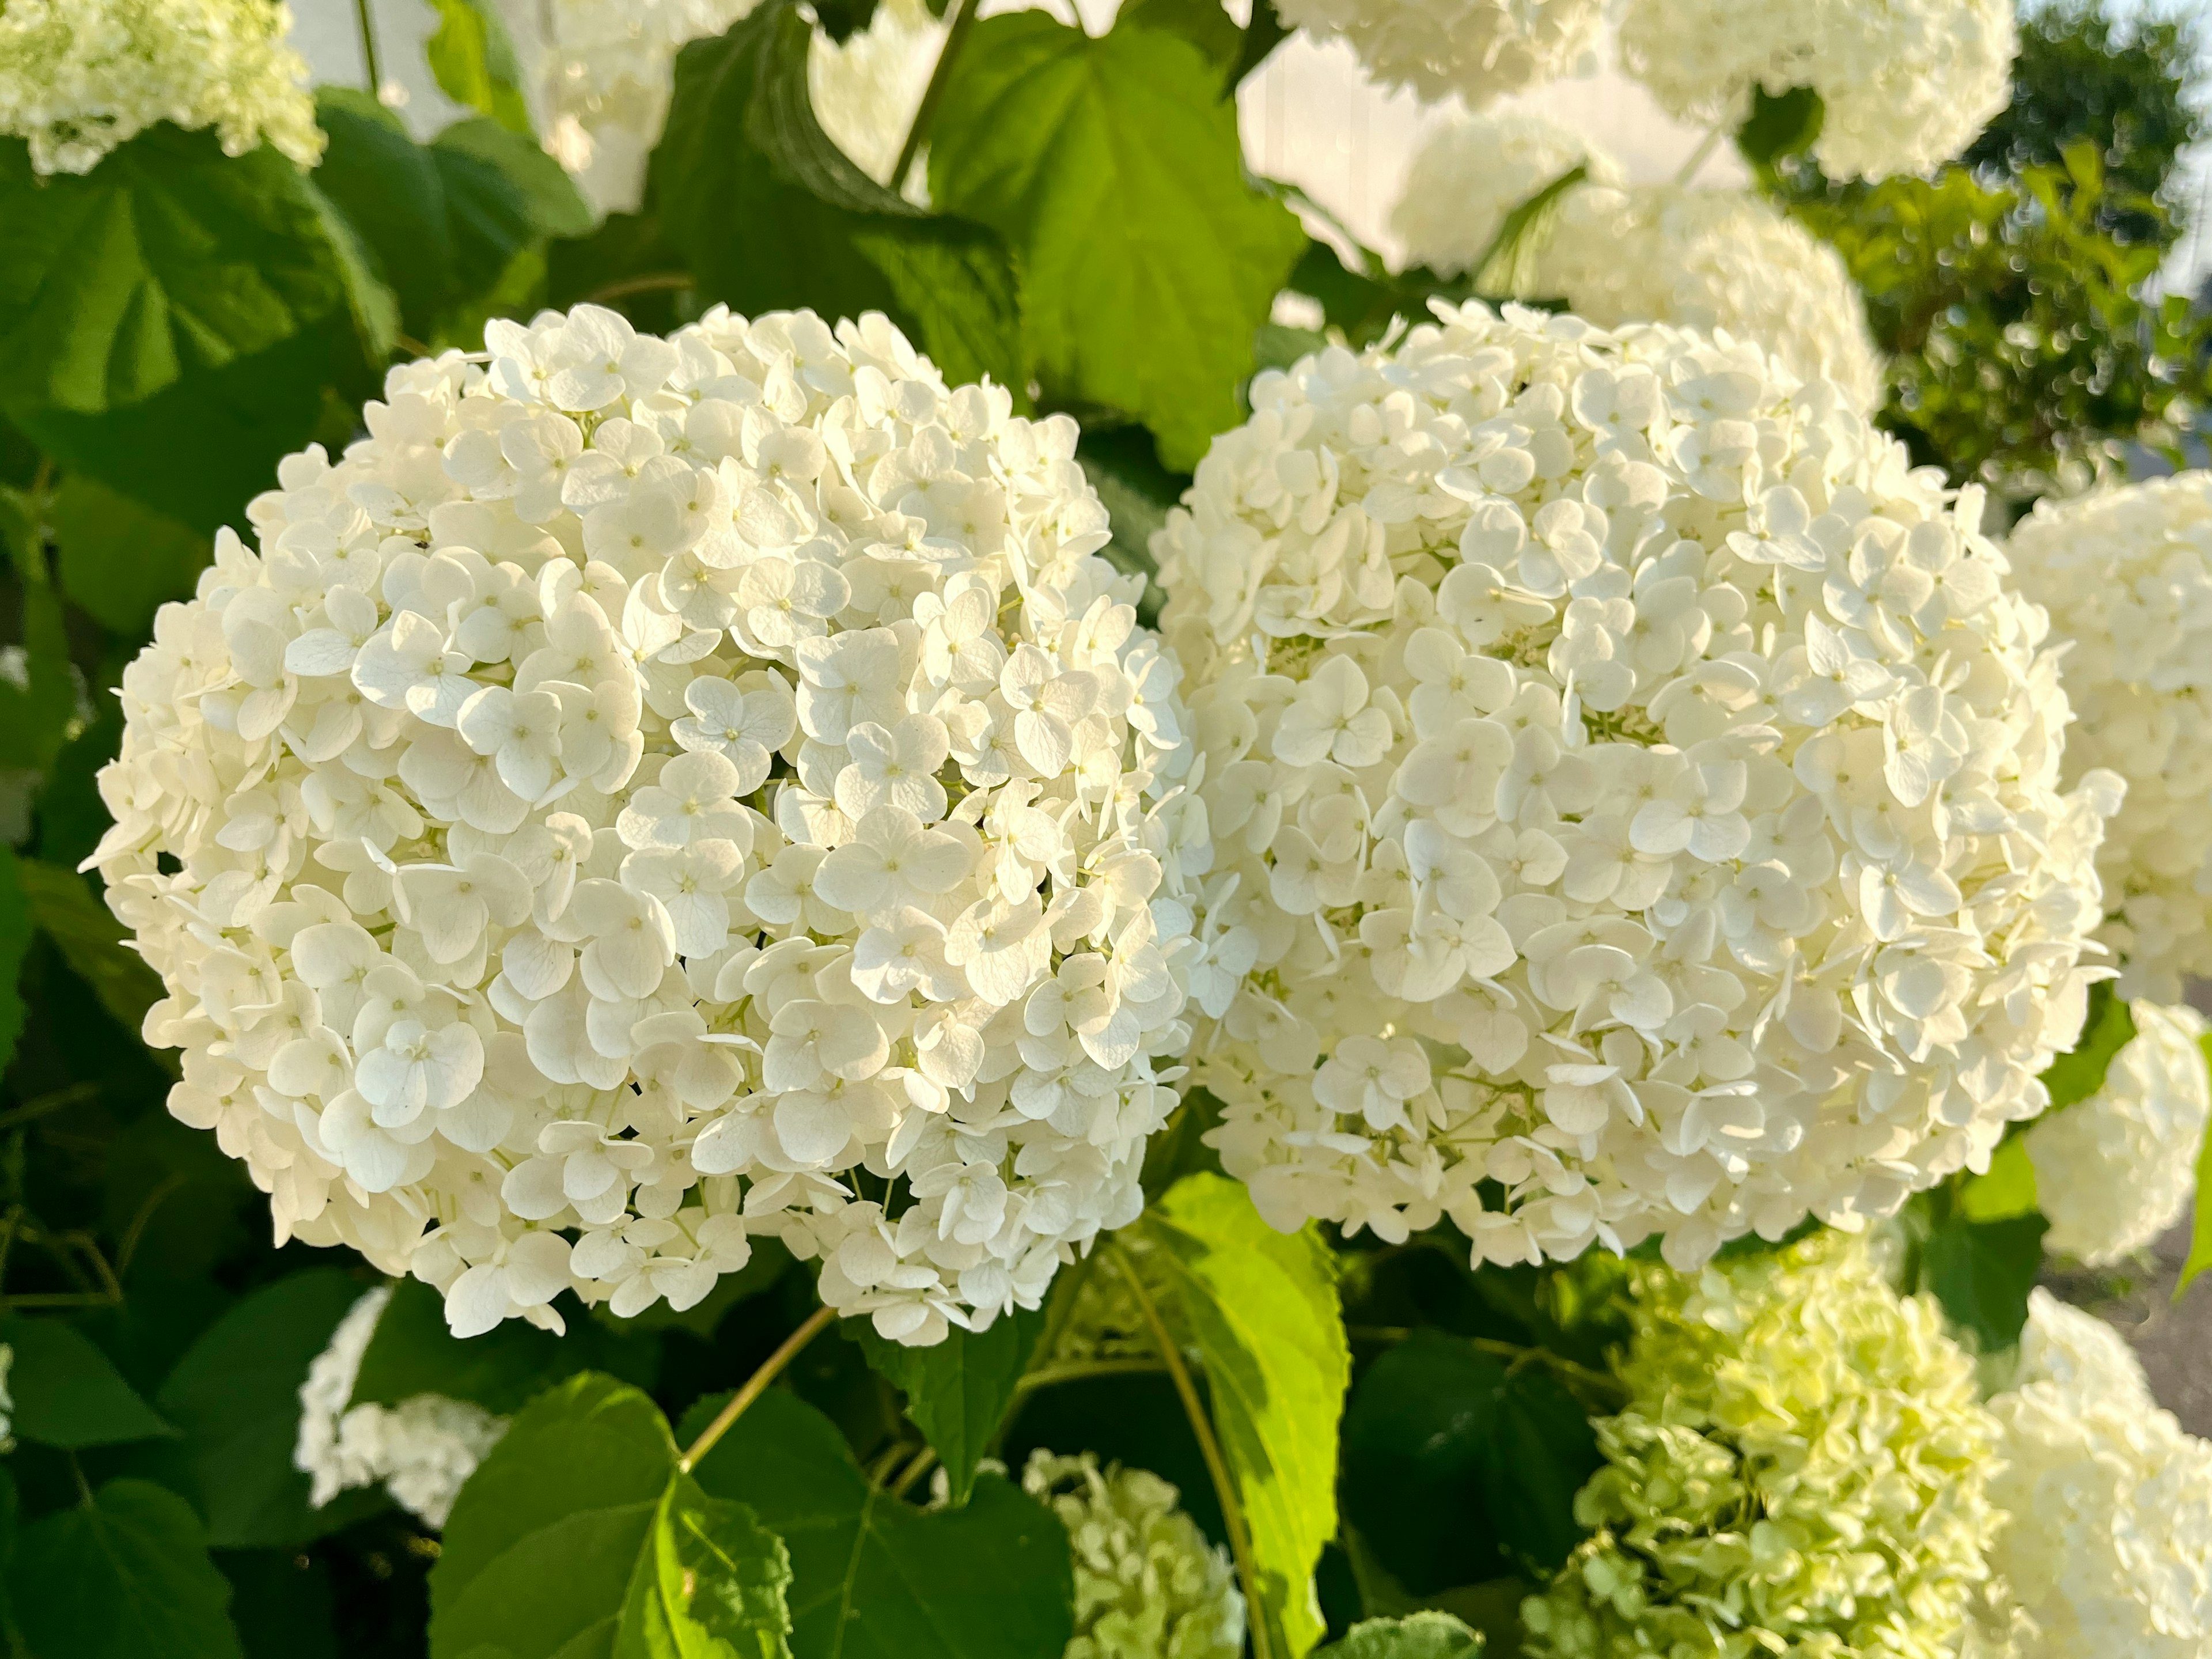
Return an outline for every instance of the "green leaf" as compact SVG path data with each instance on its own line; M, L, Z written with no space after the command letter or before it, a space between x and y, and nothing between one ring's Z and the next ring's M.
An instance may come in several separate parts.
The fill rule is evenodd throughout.
M155 1398L162 1411L187 1437L180 1453L185 1481L207 1524L210 1542L218 1548L284 1547L307 1541L381 1502L372 1496L350 1494L320 1512L309 1507L309 1479L292 1463L301 1416L299 1389L342 1318L368 1287L334 1266L294 1273L256 1291L230 1309L196 1340L171 1371Z
M1315 1659L1474 1659L1484 1650L1483 1637L1449 1613L1431 1610L1418 1612L1399 1619L1370 1620L1352 1626L1343 1639L1320 1650Z
M1149 1246L1145 1268L1158 1277L1177 1335L1197 1352L1208 1382L1212 1419L1248 1521L1263 1606L1253 1613L1269 1621L1272 1650L1297 1659L1313 1647L1324 1629L1312 1580L1322 1547L1335 1534L1339 1422L1351 1366L1329 1253L1314 1231L1280 1235L1260 1218L1241 1182L1202 1173L1184 1178L1129 1231Z
M18 874L37 927L51 939L72 971L92 989L103 1007L128 1030L137 1032L150 1006L164 994L160 978L125 941L127 932L81 876L70 870L28 859L17 861Z
M0 768L44 772L80 724L80 682L70 657L63 604L46 579L41 556L33 551L31 578L23 583L21 599L25 678L20 685L12 677L0 677Z
M750 1504L788 1547L791 1565L792 1652L799 1659L1048 1659L1063 1652L1073 1633L1071 1568L1066 1533L1052 1513L996 1474L980 1477L967 1505L927 1515L868 1483L830 1419L786 1391L771 1389L751 1406L694 1470L706 1492ZM710 1399L694 1407L684 1425L687 1437L722 1401Z
M1170 467L1194 466L1212 436L1241 419L1237 387L1252 369L1254 334L1307 240L1290 211L1246 185L1233 106L1217 100L1220 72L1185 38L1127 23L1097 40L1035 11L982 20L952 70L931 132L932 195L948 212L980 221L1002 234L1021 264L1030 346L1048 396L1060 402L1121 410L1151 427Z
M9 225L9 258L0 264L0 384L9 404L94 414L148 399L192 372L234 365L293 337L348 307L348 289L310 189L297 167L266 145L236 158L224 155L213 131L183 132L161 124L117 149L88 175L34 176L21 143L0 144L0 222Z
M1992 1157L1990 1170L1967 1180L1959 1191L1959 1212L1972 1222L1990 1222L2023 1216L2036 1210L2039 1203L2035 1169L2022 1136L2014 1133L2002 1142Z
M904 1393L906 1414L924 1434L946 1470L953 1504L965 1504L973 1487L976 1466L998 1433L1046 1320L1042 1310L1019 1310L998 1319L981 1334L953 1328L943 1341L930 1346L908 1346L883 1338L866 1322L854 1322L854 1332L871 1367Z
M115 634L134 637L146 632L160 604L191 597L199 572L212 556L208 538L85 475L73 473L62 482L52 509L60 587L70 602Z
M72 1449L172 1436L177 1431L140 1397L98 1346L76 1328L57 1319L11 1315L0 1318L0 1341L13 1348L14 1360L6 1382L15 1401L11 1431L23 1440Z
M902 217L927 216L925 211L868 175L830 138L813 112L808 86L808 65L814 26L796 5L771 5L753 94L746 109L746 137L783 181L801 189L818 201L858 212Z
M2209 1127L2196 1166L2196 1194L2191 1249L2179 1274L2173 1295L2177 1301L2198 1275L2212 1266L2212 1125ZM2212 1067L2212 1033L2199 1040L2209 1066Z
M1130 0L1114 15L1114 27L1131 26L1176 34L1188 41L1225 74L1237 63L1244 47L1247 31L1238 27L1219 0ZM1272 7L1264 3L1255 8L1255 23L1264 18L1274 22Z
M2074 1048L2054 1060L2040 1078L2051 1097L2047 1111L2057 1111L2094 1096L2102 1089L2112 1060L2136 1033L2129 1003L2114 993L2111 980L2092 986L2081 1034Z
M1018 276L1002 241L988 231L957 220L895 220L854 232L854 247L879 270L891 290L897 314L912 322L924 349L953 386L989 378L1012 392L1017 413L1032 408Z
M30 1653L46 1659L243 1659L228 1610L232 1589L209 1558L198 1518L183 1498L148 1482L119 1479L103 1486L91 1502L56 1512L21 1530L9 1579L15 1618Z
M1574 1495L1602 1462L1585 1413L1548 1370L1533 1364L1516 1370L1462 1338L1435 1330L1418 1330L1380 1356L1364 1373L1346 1414L1343 1489L1346 1515L1409 1590L1421 1595L1526 1569L1542 1577L1559 1568L1586 1534L1574 1516Z
M572 1320L566 1337L512 1320L480 1336L460 1340L447 1328L441 1294L433 1287L412 1279L396 1281L363 1356L349 1403L393 1405L425 1392L474 1403L495 1414L512 1415L546 1389L583 1370L599 1370L638 1387L652 1381L651 1339L629 1329L609 1329L592 1321Z
M2042 1262L2042 1239L2050 1224L2041 1214L2033 1212L2002 1220L1977 1223L1955 1213L1938 1222L1921 1246L1917 1288L1933 1292L1953 1324L1975 1336L1981 1353L1993 1353L2015 1346L2027 1320L2028 1298Z
M28 902L21 880L19 861L12 849L0 844L0 1073L3 1073L12 1060L27 1018L27 1010L21 990L20 975L34 932Z
M1825 120L1825 105L1820 94L1810 87L1798 87L1777 95L1760 86L1754 86L1752 112L1736 132L1736 143L1746 161L1755 170L1770 167L1777 159L1808 151L1819 137Z
M473 0L427 0L439 14L440 24L426 43L426 56L437 85L451 99L497 121L503 128L528 139L532 133L516 55L505 26L495 10Z
M790 1621L785 1597L793 1575L784 1544L745 1505L707 1497L693 1480L679 1474L663 1494L650 1540L632 1578L614 1649L616 1659L787 1659Z

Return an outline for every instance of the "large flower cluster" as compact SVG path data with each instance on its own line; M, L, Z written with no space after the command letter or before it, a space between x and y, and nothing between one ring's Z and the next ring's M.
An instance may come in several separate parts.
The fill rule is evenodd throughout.
M1285 0L1279 9L1284 23L1324 38L1339 35L1347 40L1367 71L1385 86L1409 88L1427 100L1457 96L1470 108L1573 71L1591 58L1602 30L1605 0Z
M1613 185L1624 181L1620 164L1583 136L1538 112L1498 110L1456 118L1437 128L1415 153L1389 222L1408 261L1452 276L1468 270L1489 250L1510 212L1578 165L1597 183Z
M1801 386L1757 352L1656 327L1607 335L1577 319L1469 305L1363 356L1337 348L1255 380L1252 420L1217 440L1154 548L1170 593L1164 626L1190 676L1217 869L1208 880L1196 1076L1226 1103L1215 1144L1278 1226L1319 1216L1396 1238L1449 1215L1491 1261L1528 1261L1664 1234L1669 1260L1691 1266L1750 1230L1777 1238L1809 1212L1850 1226L1989 1153L2009 1121L2035 1115L2047 1097L2034 1077L2079 1031L2088 974L2076 961L2099 910L2092 857L2111 778L2063 799L2055 787L2067 708L2039 613L2009 592L1974 491L1954 502L1823 382Z
M415 1395L392 1407L375 1403L349 1404L367 1350L392 1291L384 1285L362 1296L341 1321L325 1350L312 1362L299 1395L302 1410L294 1451L294 1465L311 1478L310 1502L319 1509L343 1491L382 1483L395 1501L432 1528L442 1528L461 1486L506 1431L507 1420L469 1402L429 1394Z
M27 139L34 172L85 174L110 151L146 128L164 121L187 131L215 127L226 154L242 155L265 140L303 167L320 160L325 137L316 125L306 64L285 44L292 20L282 0L11 0L0 9L0 134Z
M2049 610L2054 637L2071 642L2063 665L2064 684L2081 720L2066 754L2069 773L2106 766L2128 780L2128 793L2099 854L2109 917L2102 936L2121 957L2123 993L2178 1004L2185 976L2212 975L2212 472L2190 471L2054 505L2044 502L2014 530L2008 550L2022 592Z
M582 195L601 213L635 211L641 199L647 158L659 140L669 104L675 58L684 44L720 33L748 14L758 0L501 0L501 9L524 61L537 122L548 149L575 179Z
M2212 1650L2212 1443L2187 1434L2152 1398L2139 1363L2118 1335L2094 1317L2058 1303L2039 1289L2032 1293L2018 1385L1990 1403L2003 1435L1990 1496L2008 1517L1990 1558L2033 1632L2015 1644L2021 1659L2197 1659Z
M343 460L295 455L250 510L260 551L225 533L193 602L166 607L123 686L126 736L100 786L118 820L91 861L170 994L148 1015L148 1040L186 1050L172 1110L217 1135L270 1194L278 1236L355 1245L383 1270L436 1284L464 1334L519 1315L550 1326L563 1288L623 1314L697 1302L765 1231L823 1265L823 1295L908 1341L1039 1300L1063 1252L1138 1213L1143 1143L1174 1104L1151 1059L1187 1045L1183 988L1196 949L1184 887L1211 855L1182 779L1191 765L1176 677L1103 559L1107 519L1075 459L1073 422L1016 418L1001 388L951 389L880 315L832 329L810 313L708 317L665 342L587 307L487 329L489 350L398 368Z
M1662 106L1680 119L1734 129L1750 113L1755 89L1777 95L1805 86L1820 95L1826 112L1813 153L1831 176L1875 179L1928 170L1956 156L2007 104L2016 41L2013 0L1626 0L1617 37L1625 69L1648 86Z
M1563 298L1576 313L1604 326L1657 321L1705 331L1723 331L1767 349L1799 378L1834 380L1854 408L1870 413L1880 402L1883 373L1868 325L1863 299L1838 253L1768 203L1750 192L1644 185L1616 188L1580 187L1569 193L1530 251L1527 270L1516 274L1516 291L1529 297Z
M1140 1469L1100 1468L1094 1455L1058 1456L1041 1449L1033 1452L1021 1480L1024 1490L1052 1509L1069 1533L1074 1577L1075 1632L1063 1659L1233 1659L1243 1650L1246 1610L1226 1552L1211 1546L1189 1516L1176 1507L1178 1489L1157 1475Z
M2045 1246L2094 1267L2111 1265L2149 1245L2183 1217L2193 1191L2196 1164L2212 1111L2212 1084L2202 1044L2206 1022L2194 1010L2137 1002L2131 1007L2137 1034L2111 1061L2104 1085L2095 1096L2035 1121L2024 1139L2035 1171L2039 1207L2051 1223Z
M1857 1243L1832 1231L1775 1254L1691 1279L1650 1268L1638 1271L1632 1341L1619 1373L1631 1396L1624 1411L1595 1425L1606 1464L1576 1498L1577 1519L1596 1530L1545 1593L1523 1605L1532 1659L1625 1659L1641 1654L1736 1659L1786 1652L1848 1659L1951 1659L1988 1574L1985 1555L1999 1518L1986 1493L1997 1427L1977 1398L1973 1363L1948 1338L1933 1301L1899 1299Z

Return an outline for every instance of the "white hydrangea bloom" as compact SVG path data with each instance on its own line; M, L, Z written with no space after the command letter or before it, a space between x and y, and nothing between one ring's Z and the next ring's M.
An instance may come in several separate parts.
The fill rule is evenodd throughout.
M1808 1213L1854 1228L1954 1170L1981 1166L2010 1121L2034 1116L2048 1097L2035 1076L2077 1036L2090 972L2076 964L2100 910L2092 855L2118 780L2100 774L2065 798L2056 787L2067 707L2039 612L2008 590L2003 554L1979 533L1980 493L1948 495L1821 381L1802 386L1755 351L1654 326L1607 335L1577 318L1468 305L1361 356L1338 347L1254 381L1252 420L1218 439L1153 547L1170 595L1164 625L1190 678L1217 872L1208 878L1194 1075L1226 1103L1216 1145L1278 1226L1318 1216L1398 1239L1449 1215L1486 1260L1522 1262L1662 1235L1670 1261L1692 1265L1747 1231L1777 1238Z
M1769 203L1748 191L1644 185L1617 188L1583 187L1568 193L1534 245L1515 286L1524 297L1563 299L1578 313L1607 327L1657 321L1710 332L1723 331L1771 351L1799 378L1835 380L1855 408L1870 412L1881 401L1883 371L1869 329L1863 296L1838 252Z
M2138 1001L2130 1006L2138 1034L2114 1056L2098 1094L2038 1121L2026 1133L2026 1148L2035 1170L2039 1206L2051 1224L2044 1246L2093 1267L2109 1266L2151 1244L2184 1216L2195 1185L2195 1167L2212 1111L2212 1087L2201 1042L2206 1022L2194 1010Z
M2033 1291L2017 1386L1990 1401L2004 1434L1990 1497L2009 1518L1991 1553L1990 1565L2007 1581L2029 1631L2014 1646L2021 1659L2197 1659L2212 1651L2212 1444L2189 1434L2153 1401L2139 1363L2118 1334L2089 1315L2063 1305L2040 1289Z
M1282 0L1278 10L1285 25L1322 37L1346 38L1366 70L1385 87L1411 88L1425 100L1439 100L1456 94L1469 108L1578 70L1591 60L1602 29L1605 0Z
M675 58L685 44L722 33L750 12L758 0L501 0L501 11L523 64L535 120L547 149L574 177L584 198L601 214L635 211L641 200L647 158L659 140L671 99Z
M1023 1474L1022 1487L1052 1510L1069 1532L1073 1566L1075 1632L1063 1659L1234 1659L1243 1651L1246 1610L1227 1551L1211 1546L1194 1522L1177 1506L1177 1488L1149 1471L1115 1468L1102 1471L1093 1454L1060 1457L1040 1448L1033 1452Z
M824 1264L824 1296L910 1342L1038 1302L1062 1256L1139 1212L1143 1144L1175 1103L1152 1059L1187 1045L1183 988L1197 951L1186 887L1209 860L1173 664L1134 619L1134 584L1101 559L1108 519L1074 458L1074 422L1017 419L1001 387L951 388L879 314L832 328L809 313L708 317L666 341L583 307L487 327L489 351L399 367L342 460L295 455L250 511L259 550L224 532L192 602L167 606L123 684L126 736L100 787L118 820L90 861L170 995L148 1015L148 1040L185 1050L172 1111L217 1135L270 1194L277 1237L355 1246L383 1270L435 1284L463 1334L517 1316L557 1327L550 1300L568 1287L621 1315L697 1303L766 1231Z
M507 1420L471 1403L434 1395L416 1395L392 1407L372 1403L349 1407L364 1356L392 1290L381 1285L360 1298L341 1321L325 1349L313 1361L300 1395L301 1414L294 1455L295 1466L311 1477L310 1503L320 1508L343 1491L382 1483L396 1502L434 1528L442 1528L462 1486L506 1431Z
M810 98L817 118L833 142L878 182L897 186L890 176L921 100L950 25L932 15L924 0L881 0L870 27L840 45L817 30L809 51Z
M2013 532L2008 548L2023 592L2050 611L2053 637L2071 642L2063 665L2065 684L2081 720L2066 755L2069 773L2107 767L2127 779L2130 789L2099 856L2110 916L2100 936L2119 956L2122 993L2172 1005L2181 1000L2185 976L2212 975L2212 472L2189 471L2063 502L2042 501Z
M1618 162L1577 132L1539 112L1501 110L1458 117L1435 129L1415 153L1389 222L1410 264L1426 265L1448 276L1466 271L1489 249L1509 213L1575 167L1583 165L1594 182L1615 185L1625 179Z
M1808 86L1823 100L1826 116L1813 153L1830 176L1873 179L1926 171L1957 156L2008 102L2016 39L2013 0L1626 0L1617 27L1621 64L1677 119L1735 130L1750 113L1756 88L1775 95Z
M285 43L292 24L288 7L270 0L11 0L0 9L0 134L27 139L34 172L85 174L109 152L149 126L166 121L187 131L215 127L226 154L241 155L265 140L303 167L319 162L325 140L316 125L306 63Z

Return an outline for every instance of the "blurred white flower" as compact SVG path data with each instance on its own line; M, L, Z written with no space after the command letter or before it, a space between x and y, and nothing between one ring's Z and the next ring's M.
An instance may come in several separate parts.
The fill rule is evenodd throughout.
M1619 163L1583 137L1540 112L1498 110L1455 117L1434 129L1413 156L1401 195L1391 213L1390 226L1403 244L1408 263L1426 265L1448 276L1467 271L1491 246L1509 213L1571 169L1583 165L1593 182L1611 185L1625 182Z
M1591 64L1604 21L1604 0L1286 0L1279 9L1284 23L1323 38L1334 35L1346 38L1369 74L1386 87L1410 88L1431 102L1456 95L1469 107L1574 72Z
M1466 306L1363 356L1335 347L1254 382L1252 419L1217 441L1153 547L1170 595L1164 624L1190 677L1217 871L1206 885L1209 951L1246 972L1209 978L1193 1070L1226 1106L1214 1143L1276 1225L1320 1217L1395 1240L1451 1217L1486 1260L1527 1262L1659 1236L1679 1266L1750 1231L1776 1239L1808 1215L1855 1228L1956 1170L1983 1165L2007 1127L2045 1103L2037 1073L2076 1039L2090 973L2076 964L2100 913L2092 856L2118 781L2097 774L2069 797L2057 788L2067 708L2038 612L2006 589L1977 490L1953 497L1825 382L1802 384L1758 351L1656 326L1605 333L1579 318Z
M811 99L817 118L831 140L874 179L896 189L901 182L890 178L923 95L950 25L932 15L925 0L880 0L871 24L840 45L818 30L810 47L808 74Z

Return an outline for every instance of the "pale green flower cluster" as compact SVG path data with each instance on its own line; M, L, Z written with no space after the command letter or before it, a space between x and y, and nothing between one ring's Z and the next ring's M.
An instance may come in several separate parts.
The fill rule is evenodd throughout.
M1074 1573L1075 1632L1063 1659L1233 1659L1243 1651L1246 1610L1226 1552L1210 1546L1194 1522L1177 1507L1177 1488L1147 1470L1101 1468L1093 1454L1060 1457L1041 1449L1033 1453L1023 1475L1024 1489L1051 1507L1069 1533Z
M267 0L9 0L0 9L0 133L27 139L33 168L39 173L86 173L118 145L162 120L187 131L214 127L227 154L241 155L265 140L303 167L316 165L325 147L307 88L307 66L285 42L292 23L288 7Z
M1950 1659L1988 1573L1984 1559L1999 1522L1985 1491L1998 1430L1977 1398L1972 1361L1945 1335L1934 1303L1898 1297L1858 1242L1832 1231L1773 1254L1689 1275L1639 1267L1634 1334L1619 1373L1631 1396L1625 1411L1596 1425L1607 1463L1577 1497L1577 1518L1596 1530L1546 1593L1524 1604L1532 1659L1759 1659L1781 1653L1823 1659Z

